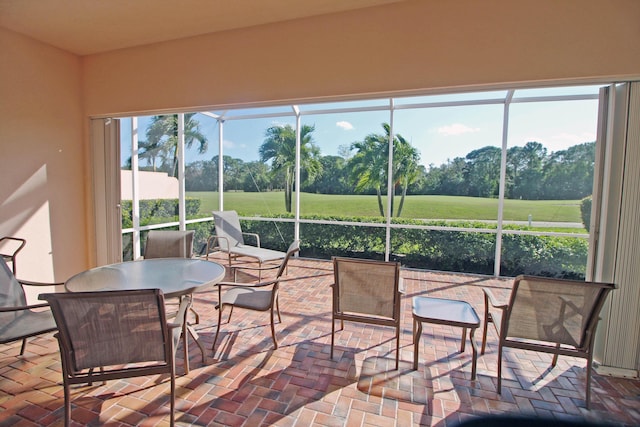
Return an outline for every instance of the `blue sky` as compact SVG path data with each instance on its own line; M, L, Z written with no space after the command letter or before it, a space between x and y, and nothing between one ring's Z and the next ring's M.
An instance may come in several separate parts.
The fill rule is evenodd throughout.
M433 164L437 166L456 157L463 157L471 151L488 145L500 146L502 141L503 105L496 104L409 109L397 109L394 114L394 132L401 135L415 146L421 153L421 162L426 166ZM538 141L551 152L562 150L579 143L594 141L596 133L598 100L582 100L578 101L511 103L509 118L509 146L522 146L530 141ZM389 111L369 111L339 113L302 115L302 124L315 125L314 138L323 155L338 155L340 146L347 146L371 133L383 134L381 123L390 121ZM264 139L264 132L268 127L289 124L295 127L295 116L224 121L223 131L224 154L247 161L258 160L258 150ZM198 113L196 117L209 141L207 154L199 155L194 147L187 152L186 163L196 160L208 160L218 154L218 126L215 119ZM393 100L399 106L416 103L486 99L503 99L506 91L406 98ZM597 87L529 90L516 91L515 99L528 96L542 96L552 94L597 94ZM306 105L300 107L302 112L341 107L388 106L388 99L370 101ZM292 111L289 106L281 107L238 110L226 112L228 116L235 117L255 114ZM130 119L122 122L122 159L130 157ZM151 117L139 117L140 139L145 140L146 127Z

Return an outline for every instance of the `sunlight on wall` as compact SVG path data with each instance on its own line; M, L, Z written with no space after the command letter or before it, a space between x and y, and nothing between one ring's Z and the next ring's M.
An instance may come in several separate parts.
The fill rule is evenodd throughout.
M5 230L11 230L10 235L26 239L27 243L24 248L17 256L16 262L18 266L17 274L20 279L44 282L54 282L50 204L47 198L47 166L43 165L11 193L2 203L2 211L11 213L3 223ZM34 295L28 295L29 302L38 302ZM27 263L28 259L38 260L38 262ZM42 292L42 288L37 291Z

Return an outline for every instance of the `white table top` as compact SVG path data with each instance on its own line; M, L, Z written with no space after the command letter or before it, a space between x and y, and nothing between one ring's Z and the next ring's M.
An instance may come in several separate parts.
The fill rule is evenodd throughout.
M139 260L113 264L94 268L80 273L67 280L65 284L65 289L70 292L122 290L147 289L160 289L166 297L174 297L190 294L199 290L203 290L214 285L223 279L225 275L225 267L215 262L197 259L173 258L157 258L159 259Z

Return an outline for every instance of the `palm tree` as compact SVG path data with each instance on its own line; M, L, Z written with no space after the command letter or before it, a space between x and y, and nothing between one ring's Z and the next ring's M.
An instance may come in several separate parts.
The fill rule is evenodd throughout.
M382 189L386 187L387 180L390 132L390 124L382 123L385 135L375 134L368 134L363 141L355 142L350 147L357 152L350 160L351 177L355 184L356 191L363 191L369 189L375 189L377 196L380 215L384 217L384 208L382 200ZM419 153L413 146L400 135L396 134L393 139L394 143L393 164L393 190L391 194L391 216L394 212L393 205L396 189L400 188L402 197L397 215L400 217L408 187L419 179Z
M381 216L384 216L384 207L382 201L381 191L386 182L388 159L388 138L377 134L368 134L363 141L355 142L351 146L356 152L349 162L351 173L351 178L355 183L355 190L359 192L371 189L375 189L377 196L379 210Z
M139 160L146 160L148 164L152 166L152 169L155 173L157 170L157 159L166 157L165 152L165 146L158 141L154 143L149 143L146 141L139 141L138 145L139 155Z
M401 200L397 212L397 217L401 216L407 191L409 186L417 181L421 177L419 161L420 159L419 151L414 147L399 134L394 137L393 166L394 187L401 189ZM393 213L393 193L392 195L392 215Z
M259 150L261 161L266 162L271 161L271 172L274 176L280 174L284 174L285 207L287 212L292 212L292 195L293 191L296 151L296 130L290 125L283 126L272 126L265 131L265 139ZM322 166L319 160L320 151L314 142L311 133L315 130L315 126L302 125L300 132L300 152L301 172L304 172L307 181L311 182L322 173Z
M141 144L141 149L140 158L149 158L155 170L155 160L158 156L162 158L164 164L171 162L170 171L170 175L175 177L177 174L178 125L178 115L166 115L164 116L154 116L151 123L146 132L147 141ZM201 154L207 153L208 143L206 136L200 130L200 125L198 121L194 119L195 113L185 113L184 118L185 148L191 147L196 140L199 144L198 151Z

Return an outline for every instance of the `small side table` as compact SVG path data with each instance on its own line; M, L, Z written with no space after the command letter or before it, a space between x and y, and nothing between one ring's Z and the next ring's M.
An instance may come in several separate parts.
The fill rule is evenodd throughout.
M469 336L472 348L472 368L471 379L475 381L476 375L477 347L473 338L475 331L480 325L480 320L477 314L471 305L464 301L436 298L416 296L412 299L414 354L413 370L417 370L418 366L419 342L422 332L422 322L445 325L463 328L461 347L460 351L464 353L465 347L467 329L470 329Z

